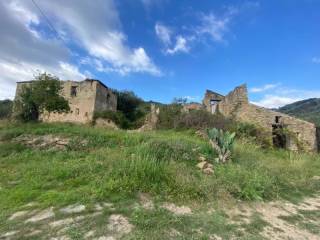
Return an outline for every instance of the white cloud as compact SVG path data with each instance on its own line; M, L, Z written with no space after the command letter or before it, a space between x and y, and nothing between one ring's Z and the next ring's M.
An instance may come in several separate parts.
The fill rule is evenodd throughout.
M312 62L316 64L320 64L320 57L313 57L312 60Z
M167 47L167 45L171 44L171 38L172 30L168 27L160 23L156 23L155 28L156 36L157 34L158 38L162 41L163 45L164 43Z
M169 48L166 50L166 54L167 53L171 55L179 52L183 52L187 53L189 51L189 47L187 45L187 39L181 36L177 36L176 41L176 42L173 48Z
M0 98L13 97L16 81L28 80L32 78L36 70L45 71L58 75L61 79L77 79L93 75L87 71L81 72L75 64L69 63L73 54L63 42L53 38L54 33L46 21L31 1L13 0L0 1L0 68L7 71L1 71L0 82L1 87ZM88 58L98 59L101 63L101 70L105 69L122 74L128 74L133 72L146 73L159 76L161 71L147 54L144 48L140 47L130 48L127 42L127 36L123 33L118 13L113 0L97 0L94 4L85 0L58 0L54 1L36 1L45 14L50 20L59 34L66 42L78 45L88 54ZM42 29L50 29L49 32Z
M228 26L231 20L231 16L234 14L231 15L229 14L225 17L218 18L217 16L212 13L208 14L201 14L201 23L200 25L196 27L196 32L199 37L201 37L204 35L208 35L212 40L213 41L218 42L222 42L224 39L224 35L227 31L228 30ZM233 9L232 12L234 11Z
M229 25L232 19L238 12L237 8L232 7L227 10L224 15L219 17L212 13L206 14L201 12L196 19L194 19L195 24L188 26L184 26L183 28L179 29L180 33L174 32L171 27L165 26L164 24L156 23L155 28L156 35L160 39L164 46L164 53L172 55L181 52L188 53L191 48L191 44L195 42L203 42L206 38L213 42L225 42L225 35L228 31ZM171 38L175 38L176 40L174 43Z
M13 98L15 93L16 81L31 80L33 76L41 71L46 71L54 74L63 79L72 79L79 80L85 78L85 74L81 73L77 67L69 63L70 53L68 49L56 40L41 38L31 26L33 24L39 24L39 18L27 9L23 8L19 1L2 1L0 4L0 57L0 84L1 88L0 93L0 99Z
M129 47L127 40L127 36L123 33L119 16L113 0L96 0L94 5L90 1L82 0L70 0L68 1L60 0L54 1L43 1L39 2L40 7L46 12L55 23L55 27L66 35L72 37L73 41L85 49L90 55L103 61L116 71L121 73L142 72L148 73L154 75L159 75L162 73L147 54L144 48L140 47L133 48ZM23 5L28 8L31 7L29 3Z
M276 108L292 103L303 99L299 98L293 98L280 96L270 95L266 95L260 100L256 102L252 102L253 104L267 108Z
M252 101L252 103L263 107L270 108L277 108L298 101L311 98L319 98L320 96L320 91L300 90L296 89L284 88L279 88L274 90L272 94L268 94L264 95L261 96L260 100Z
M278 83L276 84L267 84L261 87L254 87L248 90L251 92L254 93L258 93L273 89L279 86L280 84Z
M201 97L199 96L185 96L181 98L186 99L187 99L188 102L197 102L201 101Z

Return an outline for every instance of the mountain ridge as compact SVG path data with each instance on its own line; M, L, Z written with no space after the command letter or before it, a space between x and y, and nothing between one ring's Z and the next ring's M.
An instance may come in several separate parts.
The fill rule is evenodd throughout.
M311 99L307 99L295 102L284 106L277 109L275 110L295 117L297 117L307 121L314 123L318 126L320 126L320 98L309 98Z

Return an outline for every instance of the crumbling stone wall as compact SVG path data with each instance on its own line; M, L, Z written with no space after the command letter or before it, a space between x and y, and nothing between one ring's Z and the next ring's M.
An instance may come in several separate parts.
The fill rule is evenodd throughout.
M301 143L303 148L308 151L317 151L317 134L315 125L306 121L295 118L285 114L274 111L249 103L247 89L246 85L242 85L237 87L222 99L218 104L218 111L225 116L243 122L251 123L264 128L270 133L270 139L272 139L273 135L272 129L274 124L276 124L276 117L281 121L277 124L280 124L286 128L290 134L287 138L286 144L286 148L292 150L297 150L298 146L298 143ZM206 99L207 93L205 97Z
M117 96L113 93L111 89L110 89L98 82L96 86L96 90L95 107L95 111L99 112L108 110L115 111L117 108Z
M93 119L94 112L97 111L111 110L116 111L117 103L117 99L115 94L108 88L99 81L97 80L86 79L86 80L80 82L74 81L63 81L63 88L61 94L69 103L70 109L69 113L50 113L46 112L40 115L39 120L46 122L65 122L86 123L90 123ZM27 86L31 82L19 82L17 85L16 98L19 98L19 94L21 93L23 86Z
M248 100L247 88L246 85L242 85L238 87L237 87L227 95L219 102L218 107L219 112L226 116L230 117L234 115L237 116L237 114L241 112L241 108L244 106L248 105L249 101Z
M218 93L214 92L210 90L206 90L204 99L203 100L203 105L205 106L206 110L210 112L212 111L211 102L213 100L220 101L224 99L224 96Z
M156 129L159 118L160 109L154 104L151 104L151 109L150 113L146 116L144 125L139 128L138 131L142 132L145 131L155 130Z
M202 104L198 103L189 103L184 105L183 106L182 111L185 112L189 112L193 110L200 110L204 109L204 106Z
M272 126L275 122L276 117L280 118L280 123L288 130L291 135L292 136L288 135L286 146L287 149L294 150L298 149L297 143L301 143L303 148L308 151L316 151L317 149L316 128L314 124L292 117L288 115L277 112L250 104L242 105L238 112L235 115L237 120L241 121L255 124L260 126L264 128L270 132L270 136L272 139Z

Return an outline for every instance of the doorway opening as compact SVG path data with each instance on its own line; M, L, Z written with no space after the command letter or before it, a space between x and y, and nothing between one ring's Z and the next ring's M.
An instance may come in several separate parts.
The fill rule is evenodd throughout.
M285 133L285 127L283 123L281 121L281 116L277 116L276 115L274 124L272 124L272 128L273 144L274 147L279 148L285 149L287 145L287 137Z

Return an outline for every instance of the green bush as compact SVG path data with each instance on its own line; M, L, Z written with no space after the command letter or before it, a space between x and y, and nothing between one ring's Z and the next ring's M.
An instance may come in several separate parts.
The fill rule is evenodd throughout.
M175 120L181 113L182 105L174 103L172 104L171 104L160 106L159 118L157 126L157 128L162 129L173 129L175 126Z
M248 123L242 122L243 123L238 122L233 125L230 129L232 131L236 132L237 136L241 138L246 139L253 142L258 145L264 148L270 148L273 146L272 139L269 132L267 132L264 128L256 126L256 125Z
M13 102L10 100L0 100L0 119L10 118L12 111Z
M115 124L121 128L125 129L129 127L129 122L123 113L119 111L115 111L107 110L109 111L95 112L94 115L94 120L96 120L98 118L108 119L113 121Z
M205 110L192 110L189 112L184 112L175 116L174 121L174 127L178 129L191 129L189 128L198 129L203 129L216 127L221 128L225 128L228 123L227 124L227 119L223 117L220 115L213 115L207 111Z
M40 114L44 112L68 112L70 109L68 101L61 96L60 93L63 87L61 82L58 77L50 74L43 73L36 76L29 85L24 85L18 98L15 102L15 106L16 118L23 121L37 121Z

